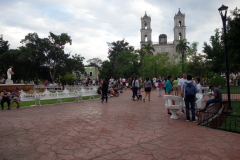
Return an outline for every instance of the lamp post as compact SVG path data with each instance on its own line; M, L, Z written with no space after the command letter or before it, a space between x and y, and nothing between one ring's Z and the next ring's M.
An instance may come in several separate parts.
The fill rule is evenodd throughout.
M220 14L220 15L222 19L224 34L224 47L225 55L226 71L227 87L228 104L228 108L231 109L232 109L231 105L230 92L229 77L229 72L228 57L227 44L226 29L226 25L227 11L228 7L223 5L218 9Z

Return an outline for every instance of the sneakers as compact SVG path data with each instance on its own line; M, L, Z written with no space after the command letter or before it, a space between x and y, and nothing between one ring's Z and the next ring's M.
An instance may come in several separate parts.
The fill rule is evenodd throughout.
M183 109L181 112L183 115L185 113Z
M197 121L192 121L194 123Z
M172 113L167 113L167 115L172 115Z
M191 120L187 120L185 121L189 121Z

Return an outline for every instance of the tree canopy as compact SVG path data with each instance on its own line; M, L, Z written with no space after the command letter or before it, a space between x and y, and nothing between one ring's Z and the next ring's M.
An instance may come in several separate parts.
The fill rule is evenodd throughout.
M12 65L14 69L15 75L13 76L13 80L18 80L22 79L27 80L47 79L51 79L52 82L58 79L59 76L63 76L67 73L70 73L77 70L83 72L85 71L84 67L83 62L84 57L76 54L72 56L68 53L65 53L64 48L66 44L71 44L72 40L70 36L65 33L60 34L62 35L57 35L51 32L47 38L40 38L37 33L30 33L26 35L24 39L21 40L22 46L17 49L5 50L5 52L0 54L0 61L2 62L0 66L1 75L6 78L6 72L9 66ZM4 47L0 47L0 50L4 50Z

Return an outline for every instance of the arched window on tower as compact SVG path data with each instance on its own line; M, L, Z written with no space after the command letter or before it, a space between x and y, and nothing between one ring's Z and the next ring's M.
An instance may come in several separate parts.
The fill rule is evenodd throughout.
M182 40L182 35L183 34L179 33L179 40Z
M147 29L147 23L145 23L145 29Z
M145 42L149 41L148 40L148 38L146 34L145 36Z
M179 27L181 27L181 21L179 21Z

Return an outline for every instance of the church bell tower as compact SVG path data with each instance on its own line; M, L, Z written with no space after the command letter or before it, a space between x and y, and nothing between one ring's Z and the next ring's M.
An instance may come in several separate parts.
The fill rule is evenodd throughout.
M140 31L141 33L141 37L140 48L142 48L142 44L146 44L150 42L152 43L151 36L152 32L151 25L151 17L149 16L147 16L146 11L144 17L141 18L141 27Z
M185 14L182 14L180 10L180 7L179 10L177 14L175 14L174 19L174 42L177 42L177 40L181 40L185 39L186 41L186 33L185 18Z

